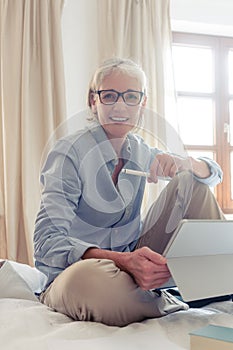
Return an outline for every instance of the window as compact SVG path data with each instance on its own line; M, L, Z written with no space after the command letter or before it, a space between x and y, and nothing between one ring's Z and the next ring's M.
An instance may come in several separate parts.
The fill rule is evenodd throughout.
M173 54L175 81L177 93L178 111L180 134L187 151L192 156L207 156L217 161L222 167L224 174L223 183L216 187L215 192L218 202L225 213L233 213L233 38L229 38L201 35L178 33L173 33Z

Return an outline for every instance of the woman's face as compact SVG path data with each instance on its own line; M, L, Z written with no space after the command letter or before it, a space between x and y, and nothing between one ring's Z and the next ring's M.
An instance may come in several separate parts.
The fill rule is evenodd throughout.
M104 129L109 139L116 138L125 138L128 133L136 126L141 115L144 107L146 103L146 98L143 94L141 102L137 105L127 105L123 100L122 96L119 97L116 103L109 105L101 103L98 93L93 100L92 105L92 111L97 114L98 120ZM99 88L99 90L109 90L113 89L120 93L129 90L142 91L142 87L139 81L135 78L124 73L115 71L110 74L103 79L102 83ZM104 95L104 97L108 98L112 95ZM133 99L133 96L129 95L129 99Z

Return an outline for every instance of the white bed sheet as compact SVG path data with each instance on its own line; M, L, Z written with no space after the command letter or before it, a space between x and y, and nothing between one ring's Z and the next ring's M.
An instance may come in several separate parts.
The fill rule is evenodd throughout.
M0 346L1 350L54 350L94 350L126 350L136 349L150 350L159 349L174 350L189 349L189 332L208 324L220 325L224 326L233 327L233 303L229 301L214 303L200 309L190 309L186 311L180 311L158 319L152 319L122 327L110 327L99 323L74 321L67 317L50 309L37 301L9 298L2 298L0 301Z
M122 327L110 327L99 323L74 321L62 314L55 312L39 302L34 293L42 288L45 276L32 267L7 260L0 270L0 350L97 350L164 350L174 350L189 349L189 332L208 324L221 325L233 328L233 302L229 301L213 303L203 308L177 312L158 319L152 319Z

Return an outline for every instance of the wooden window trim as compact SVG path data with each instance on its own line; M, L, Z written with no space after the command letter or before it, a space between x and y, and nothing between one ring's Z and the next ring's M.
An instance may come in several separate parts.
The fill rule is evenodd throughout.
M228 54L229 48L233 48L233 38L228 38L209 35L196 34L173 32L173 44L183 44L187 46L208 47L213 49L215 68L214 74L215 78L215 88L213 94L197 93L192 93L180 91L178 92L178 96L207 97L212 98L215 104L215 126L216 130L215 135L215 145L211 146L194 145L185 145L187 150L204 151L210 151L215 152L215 159L222 167L224 175L223 183L216 187L215 192L218 202L225 213L233 213L233 201L231 197L231 185L230 162L230 152L233 151L233 146L227 143L227 136L224 132L224 123L229 123L229 102L233 97L232 95L229 95L228 88L227 56Z

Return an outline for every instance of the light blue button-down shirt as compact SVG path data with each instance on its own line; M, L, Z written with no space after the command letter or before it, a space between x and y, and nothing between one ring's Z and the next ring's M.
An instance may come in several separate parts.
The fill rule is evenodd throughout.
M36 267L48 277L47 285L63 270L73 263L81 259L85 251L92 246L115 251L129 251L133 250L140 235L141 223L140 210L146 181L145 177L136 176L122 173L119 174L117 187L113 182L111 177L118 158L101 125L95 125L58 141L53 149L49 154L41 173L41 181L43 188L41 204L37 218L35 228L34 240ZM145 171L149 171L150 165L155 156L163 151L150 147L137 135L129 134L125 142L122 153L122 157L125 161L125 168ZM210 178L198 180L213 187L222 180L222 171L215 161L202 157L208 163L211 173Z

